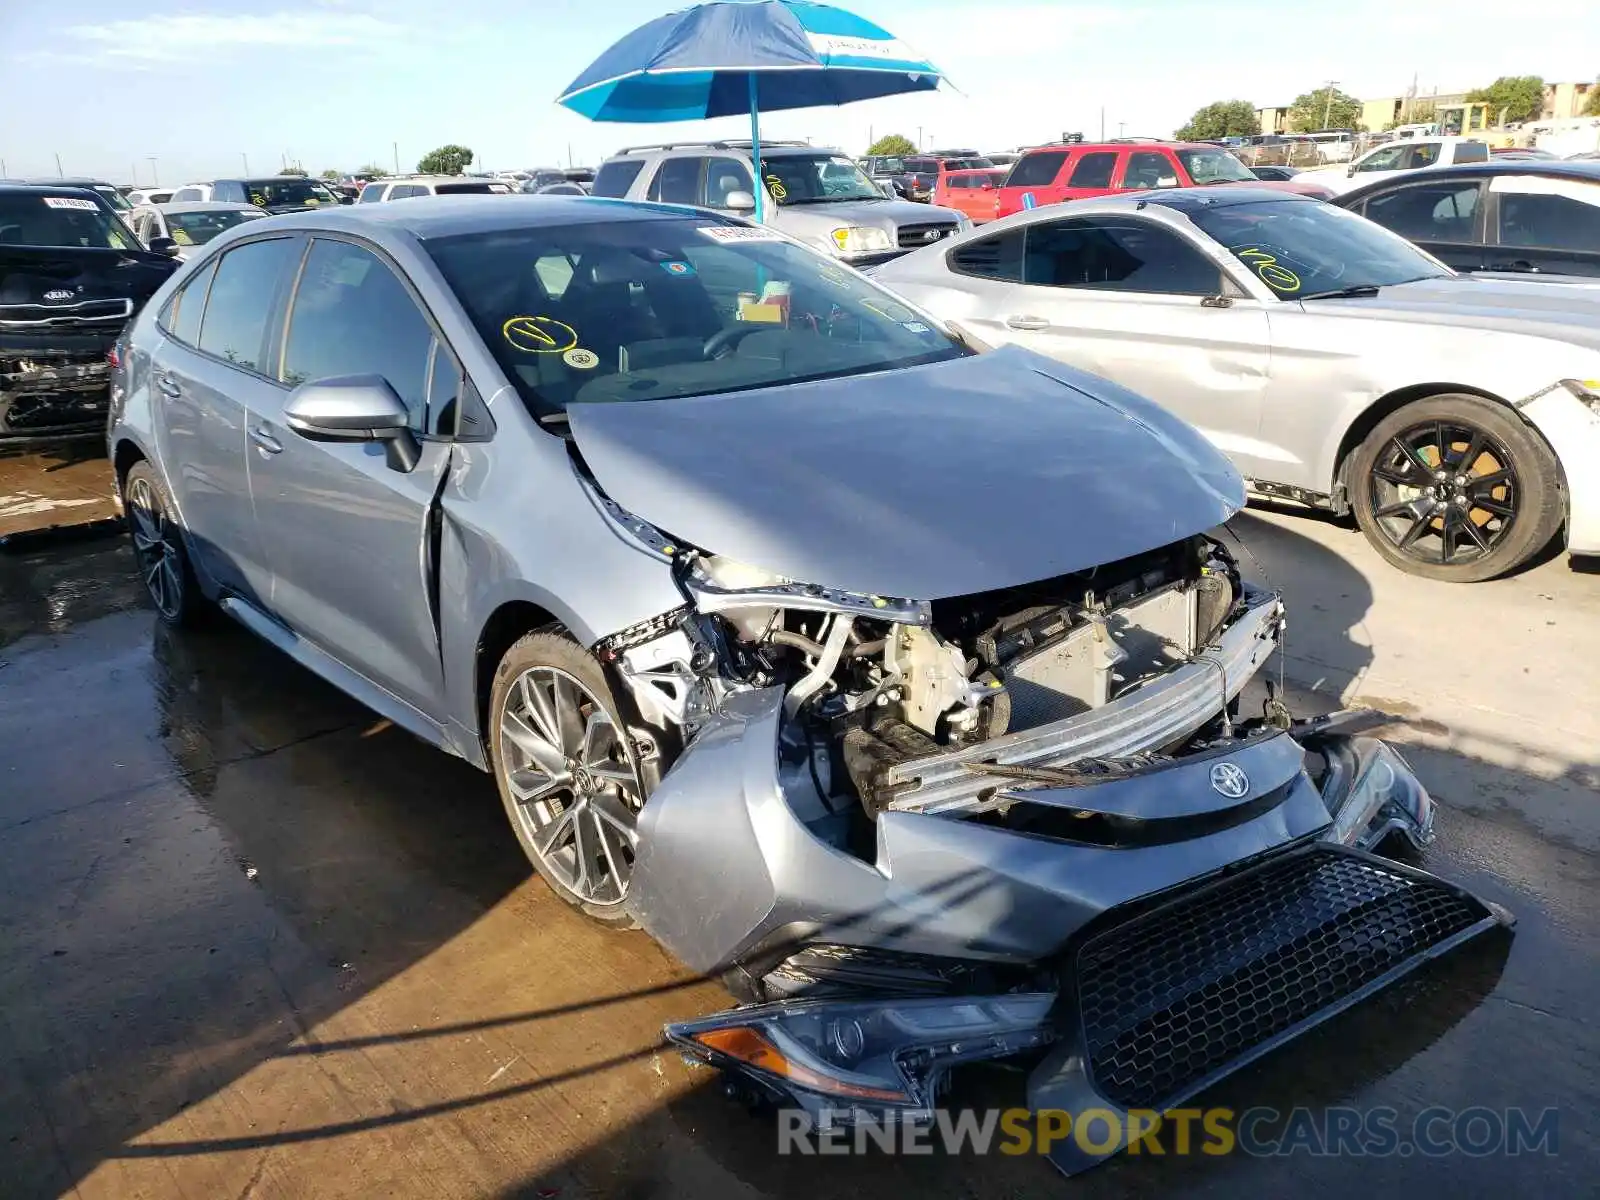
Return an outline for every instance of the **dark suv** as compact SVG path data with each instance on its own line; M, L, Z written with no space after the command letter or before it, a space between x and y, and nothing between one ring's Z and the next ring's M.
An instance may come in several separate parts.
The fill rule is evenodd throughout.
M176 244L158 238L148 251L125 224L88 190L55 186L0 184L0 445L104 433L108 393L107 355L127 321L176 268Z

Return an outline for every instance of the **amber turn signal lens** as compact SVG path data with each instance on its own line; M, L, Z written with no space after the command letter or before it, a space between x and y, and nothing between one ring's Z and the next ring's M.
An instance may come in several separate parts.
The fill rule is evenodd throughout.
M791 1060L754 1028L736 1026L704 1031L693 1035L694 1040L705 1046L770 1074L787 1079L803 1087L828 1094L841 1095L862 1099L911 1104L911 1098L902 1091L866 1087L828 1076Z

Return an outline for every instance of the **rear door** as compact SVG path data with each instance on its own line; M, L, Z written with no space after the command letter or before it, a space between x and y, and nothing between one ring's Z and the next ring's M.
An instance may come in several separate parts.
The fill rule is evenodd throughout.
M270 373L269 360L283 298L305 244L301 236L261 238L233 246L192 278L165 317L166 338L154 355L152 376L159 412L156 427L161 455L198 567L225 589L264 607L271 587L251 501L247 468L247 421L250 410L282 389Z
M280 372L283 382L251 416L250 484L271 574L271 608L296 633L436 722L443 719L442 680L437 633L432 512L448 463L462 375L416 296L387 258L362 241L318 234L310 246L288 307ZM391 468L381 445L311 441L286 428L281 411L294 385L354 373L381 375L407 405L422 448L419 461L410 472Z
M1488 187L1488 221L1491 245L1486 248L1487 270L1522 275L1600 276L1600 179L1530 176L1495 176Z
M1059 176L1069 157L1068 150L1040 150L1025 154L1012 168L1001 191L998 207L998 216L1008 216L1027 208L1055 202L1062 197L1056 186ZM1110 174L1108 170L1106 177L1106 188L1110 186Z
M996 327L977 330L980 336L1019 344L1110 379L1148 397L1194 425L1244 466L1255 446L1270 365L1270 329L1263 305L1226 283L1223 268L1180 234L1150 220L1120 216L1071 217L1028 225L1021 261L1022 285L1006 289Z
M1358 209L1364 216L1420 246L1458 271L1473 272L1486 267L1484 180L1466 179L1425 181L1401 181L1368 198Z
M1148 190L1179 187L1179 167L1175 158L1164 150L1123 151L1116 187L1120 190Z

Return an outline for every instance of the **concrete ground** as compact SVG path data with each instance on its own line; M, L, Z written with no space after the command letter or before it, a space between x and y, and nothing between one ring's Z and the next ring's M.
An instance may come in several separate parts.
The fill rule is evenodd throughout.
M110 473L102 439L90 439L27 452L0 455L0 543L39 531L80 527L104 521L115 516Z
M1233 523L1255 571L1287 591L1291 615L1284 678L1305 705L1370 700L1406 718L1397 735L1441 804L1440 838L1423 863L1517 912L1517 935L1442 963L1225 1082L1205 1100L1231 1106L1393 1106L1405 1120L1431 1105L1561 1110L1555 1156L1123 1158L1069 1183L1032 1157L779 1159L773 1125L723 1101L709 1072L689 1070L657 1044L661 1022L727 1005L719 987L689 978L642 935L603 932L576 916L530 875L487 778L389 727L237 628L173 635L146 608L119 537L0 551L0 1197L576 1197L1055 1196L1416 1195L1593 1194L1600 1098L1600 936L1600 748L1600 580L1554 559L1515 579L1464 589L1415 581L1379 563L1353 531L1317 518L1255 510Z

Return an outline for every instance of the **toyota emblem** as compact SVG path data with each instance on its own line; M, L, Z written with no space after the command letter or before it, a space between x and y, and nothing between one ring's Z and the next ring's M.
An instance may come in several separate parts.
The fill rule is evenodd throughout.
M1242 799L1249 791L1249 780L1245 771L1232 762L1221 762L1213 765L1210 771L1210 783L1214 790L1223 796L1232 799Z

